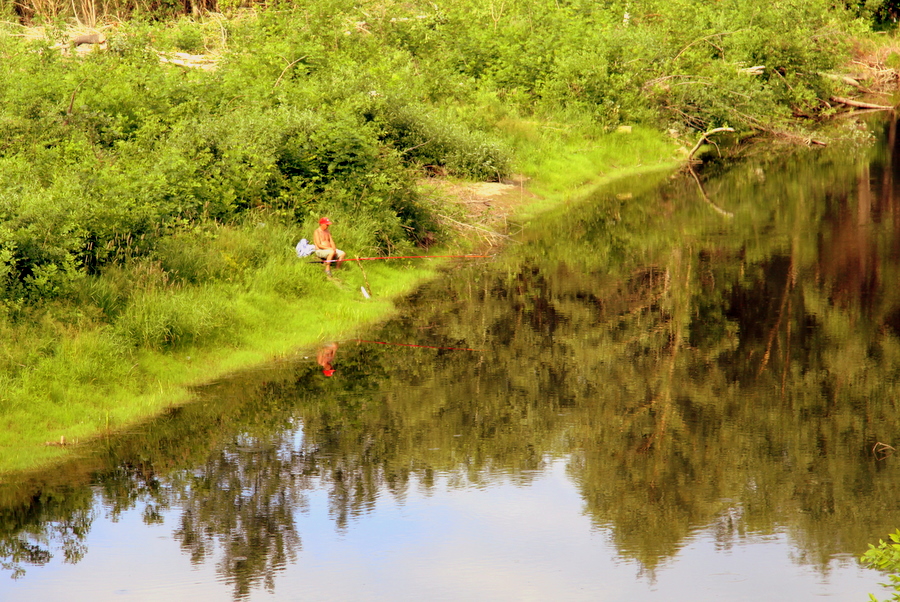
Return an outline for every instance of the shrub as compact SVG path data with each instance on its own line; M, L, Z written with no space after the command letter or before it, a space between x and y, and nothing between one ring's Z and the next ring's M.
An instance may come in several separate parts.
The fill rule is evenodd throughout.
M457 123L422 105L410 104L390 98L374 100L362 114L378 126L380 139L397 151L403 160L418 167L424 166L443 167L453 175L481 180L496 180L510 172L510 154L497 139Z
M891 584L887 587L891 587L896 591L890 600L900 601L900 528L894 533L889 535L892 544L880 539L878 547L869 544L869 550L860 558L864 564L881 571L893 573L889 576ZM875 601L876 597L870 594L870 600Z
M775 6L725 0L707 5L687 0L523 2L489 6L473 0L455 0L437 7L423 2L381 4L363 9L348 0L330 0L256 12L227 21L183 19L174 23L126 22L109 34L110 51L67 57L47 41L0 36L0 190L0 297L7 304L73 294L83 273L94 275L137 258L154 257L174 282L236 279L256 259L226 251L219 254L188 238L167 239L207 223L240 223L243 216L263 207L299 225L312 216L335 211L369 223L371 235L359 235L365 248L393 249L421 240L432 227L429 209L415 196L415 172L431 165L452 176L495 180L512 170L514 150L492 133L499 120L535 115L581 128L608 128L624 123L705 128L727 124L743 132L790 127L796 114L817 115L834 84L820 75L846 54L841 40L856 27L847 10L824 0L798 0ZM162 64L152 45L195 52L215 45L223 54L214 72ZM759 75L745 69L763 63Z

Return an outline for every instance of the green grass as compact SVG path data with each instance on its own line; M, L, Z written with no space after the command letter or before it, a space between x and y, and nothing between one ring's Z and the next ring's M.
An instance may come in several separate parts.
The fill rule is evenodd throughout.
M517 171L531 178L528 189L538 196L536 200L518 211L517 217L524 221L583 197L596 188L617 179L639 173L664 169L675 169L683 160L686 153L681 142L658 131L642 127L634 127L624 131L605 132L592 130L591 126L584 124L579 127L520 120L501 123L501 127L518 151Z

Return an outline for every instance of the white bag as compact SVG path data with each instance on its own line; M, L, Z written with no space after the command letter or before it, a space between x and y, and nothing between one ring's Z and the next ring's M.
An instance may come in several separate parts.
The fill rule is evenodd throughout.
M296 247L297 256L301 258L311 255L316 249L315 245L310 243L304 238L299 241Z

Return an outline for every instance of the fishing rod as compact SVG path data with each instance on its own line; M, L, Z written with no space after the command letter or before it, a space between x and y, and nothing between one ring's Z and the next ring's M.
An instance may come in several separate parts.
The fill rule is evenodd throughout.
M341 260L346 262L355 261L364 261L390 259L411 259L434 258L487 258L494 257L491 255L477 255L471 254L469 255L431 255L409 256L386 256L370 257L348 258ZM316 259L309 262L310 263L337 263L339 259L325 260Z

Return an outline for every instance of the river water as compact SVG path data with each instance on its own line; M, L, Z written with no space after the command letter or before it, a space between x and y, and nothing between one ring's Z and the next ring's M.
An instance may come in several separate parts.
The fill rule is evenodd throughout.
M128 434L99 444L89 457L50 473L0 485L0 600L584 600L673 601L867 599L869 592L886 598L885 577L858 564L861 552L900 526L900 475L893 447L900 447L900 218L894 124L872 123L854 145L751 157L732 165L706 167L702 192L692 177L664 173L616 183L529 224L498 257L455 265L403 303L399 317L332 348L334 374L325 376L314 349L197 389L198 400Z

